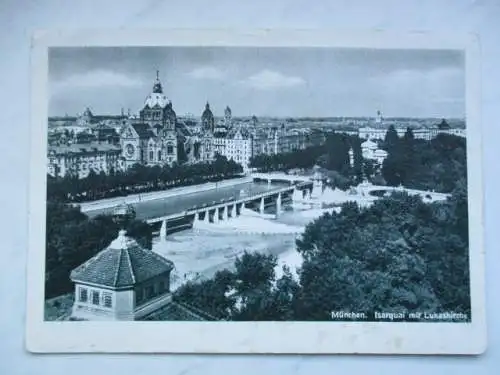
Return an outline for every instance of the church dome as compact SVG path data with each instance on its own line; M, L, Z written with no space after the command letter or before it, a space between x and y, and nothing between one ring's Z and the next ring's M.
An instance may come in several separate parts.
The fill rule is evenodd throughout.
M83 116L88 117L93 117L93 113L91 112L90 108L87 107L83 113Z
M203 110L202 118L213 118L214 116L210 108L210 106L208 102L207 101L205 108L204 112Z
M156 93L152 92L146 99L145 102L145 106L152 108L156 106L158 106L162 108L165 108L170 102L170 100L164 94L160 93Z
M159 79L159 72L158 70L152 92L145 100L145 106L152 108L158 106L164 109L171 101L163 93L163 89L161 83Z

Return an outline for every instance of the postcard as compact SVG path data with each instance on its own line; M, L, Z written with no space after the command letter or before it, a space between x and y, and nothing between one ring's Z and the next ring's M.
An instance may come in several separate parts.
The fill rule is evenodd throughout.
M425 33L391 34L383 31L341 32L330 30L178 30L38 32L32 42L32 108L26 346L32 352L295 353L482 354L486 346L481 145L478 44L476 37Z

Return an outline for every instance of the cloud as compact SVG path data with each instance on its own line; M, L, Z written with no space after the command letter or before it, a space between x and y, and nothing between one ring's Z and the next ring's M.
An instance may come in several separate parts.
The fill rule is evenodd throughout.
M186 74L192 78L197 79L202 79L219 80L224 78L225 76L224 72L220 70L217 68L209 66L203 66L205 67L200 67L195 69L188 73Z
M80 74L75 74L61 80L55 81L52 86L52 93L65 92L74 89L110 88L108 87L121 88L140 87L144 82L137 78L117 72L104 70L95 70Z
M456 68L438 68L425 71L415 70L400 70L394 71L386 75L380 75L375 77L370 81L377 87L382 90L387 94L397 97L398 94L413 98L416 97L421 99L425 97L428 100L435 102L447 103L463 101L465 95L464 76L463 70Z
M290 88L298 86L305 84L305 80L303 78L295 76L287 76L279 72L268 70L263 70L243 80L239 82L246 86L261 90L270 90L284 88Z

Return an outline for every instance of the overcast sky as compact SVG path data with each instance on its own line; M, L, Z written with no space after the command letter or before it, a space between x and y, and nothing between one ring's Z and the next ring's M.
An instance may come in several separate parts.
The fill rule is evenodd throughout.
M221 116L226 105L230 106L235 116L284 116L289 117L312 116L317 117L340 116L373 116L379 108L385 117L464 117L465 111L464 101L465 93L464 57L461 51L341 49L319 48L153 47L136 47L116 48L89 47L83 48L52 48L49 54L50 115L74 115L83 111L87 105L96 114L119 114L122 107L136 113L142 108L145 97L151 92L157 69L166 95L171 100L178 115L189 113L200 115L208 100L216 116Z

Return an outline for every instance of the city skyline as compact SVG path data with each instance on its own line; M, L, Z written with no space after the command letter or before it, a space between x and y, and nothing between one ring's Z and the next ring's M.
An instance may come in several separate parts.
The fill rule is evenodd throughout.
M181 116L189 112L198 117L208 100L216 117L221 117L226 106L230 106L235 117L257 116L264 117L373 117L378 109L386 117L465 118L465 83L464 56L461 51L445 50L389 50L302 48L178 47L89 47L67 48L52 48L49 53L49 116L76 115L89 106L95 114L119 114L122 108L136 114L151 91L158 69L165 94L172 101L174 109Z

